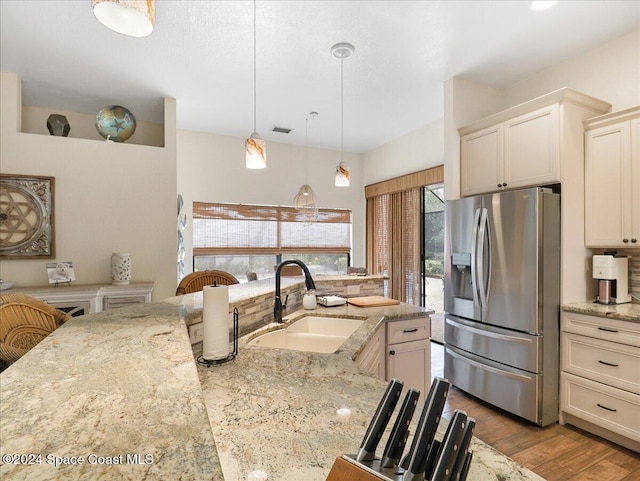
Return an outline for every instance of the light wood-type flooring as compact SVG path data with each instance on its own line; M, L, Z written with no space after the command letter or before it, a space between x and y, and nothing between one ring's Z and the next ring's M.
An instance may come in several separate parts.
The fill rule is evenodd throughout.
M496 449L549 481L640 481L640 454L636 453L569 425L562 426L557 423L543 428L537 427L452 387L449 392L443 416L449 420L455 409L463 410L477 421L474 435ZM443 346L432 341L431 346L432 376L443 376Z

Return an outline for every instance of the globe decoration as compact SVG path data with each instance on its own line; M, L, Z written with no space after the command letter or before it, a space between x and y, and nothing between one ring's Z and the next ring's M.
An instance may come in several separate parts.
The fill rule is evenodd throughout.
M104 108L97 113L96 120L96 129L103 138L116 142L123 142L130 138L134 133L136 129L136 120L133 114L127 108L117 105L113 105Z

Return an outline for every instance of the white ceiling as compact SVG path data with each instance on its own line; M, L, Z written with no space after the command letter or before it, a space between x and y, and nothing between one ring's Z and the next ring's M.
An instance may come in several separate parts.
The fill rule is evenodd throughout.
M332 44L350 41L356 48L355 54L344 62L344 151L367 152L443 116L443 81L457 75L500 88L640 27L640 1L562 1L549 11L531 12L528 1L257 1L257 131L268 141L305 144L305 119L312 110L320 113L309 125L308 145L340 150L340 61L329 54ZM23 78L23 104L96 114L105 105L118 104L128 107L138 119L162 121L162 97L177 98L178 128L247 138L253 130L253 1L156 1L155 31L147 38L129 38L108 30L93 17L90 0L60 1L0 0L0 64L2 71L16 72ZM288 135L270 131L275 126L294 128Z

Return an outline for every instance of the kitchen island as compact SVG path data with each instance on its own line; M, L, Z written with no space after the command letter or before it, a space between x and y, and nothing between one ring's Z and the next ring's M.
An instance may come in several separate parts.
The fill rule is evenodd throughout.
M324 480L336 456L356 452L369 420L387 384L360 369L352 360L382 321L424 314L421 310L409 305L364 309L351 306L315 310L331 316L350 316L366 321L335 354L319 354L246 346L250 334L241 340L238 358L224 366L206 367L196 365L184 320L194 318L193 293L182 298L78 317L65 324L0 375L0 430L2 463L0 470L1 479L166 480ZM537 480L541 478L474 438L474 457L469 480ZM338 416L337 409L348 408L350 416Z

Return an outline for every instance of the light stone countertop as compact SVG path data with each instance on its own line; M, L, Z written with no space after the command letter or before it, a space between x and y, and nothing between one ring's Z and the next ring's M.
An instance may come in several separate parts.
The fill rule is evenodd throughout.
M587 302L573 303L562 305L562 309L568 312L572 312L619 320L640 323L640 304L630 303L615 305L606 305L597 303L593 301L585 301Z
M178 308L162 303L150 303L138 307L124 308L73 318L55 331L0 375L0 480L132 480L219 480L223 478L185 325ZM85 464L55 466L47 456L82 457ZM3 458L7 454L40 455L41 458L21 459L35 463L30 465L12 464ZM127 464L127 455L142 454L141 464ZM153 455L153 464L143 464L146 454Z
M41 454L41 464L21 465L1 462L0 478L8 480L141 480L163 480L167 479L245 481L256 471L268 473L267 481L324 481L336 456L355 453L387 383L364 372L352 360L383 320L424 315L418 308L406 305L363 309L352 306L316 309L313 314L342 315L365 319L364 323L335 354L317 354L246 346L249 336L241 340L238 358L225 365L206 368L195 363L185 326L185 316L196 315L191 295L185 296L183 303L154 303L79 317L69 321L0 375L0 454ZM478 440L473 439L474 456L469 477L475 481L534 480L542 479ZM85 464L53 467L46 456L84 456ZM136 454L153 456L153 464L126 464L126 455ZM348 420L340 420L335 411L344 406L352 411ZM120 461L125 464L95 464ZM104 458L89 459L90 453Z

